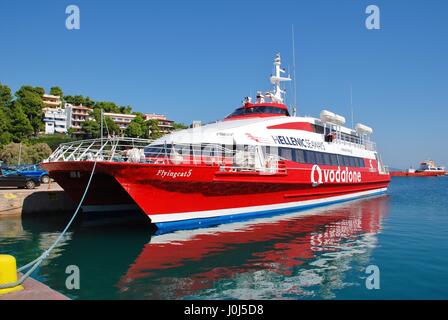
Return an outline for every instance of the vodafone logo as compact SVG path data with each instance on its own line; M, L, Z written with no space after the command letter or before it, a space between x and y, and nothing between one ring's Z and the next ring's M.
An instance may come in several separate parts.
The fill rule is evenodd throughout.
M362 177L361 172L352 171L345 167L346 168L341 170L339 166L337 170L323 170L317 165L313 165L311 172L311 181L313 184L332 183L336 182L337 183L360 183Z

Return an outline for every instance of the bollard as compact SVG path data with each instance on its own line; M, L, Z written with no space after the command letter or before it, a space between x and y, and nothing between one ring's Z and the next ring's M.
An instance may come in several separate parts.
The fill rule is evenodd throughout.
M16 282L17 280L17 273L16 260L13 256L9 255L4 255L0 254L0 285L3 285ZM16 291L19 291L24 289L22 285L21 285L10 288L0 289L0 295Z

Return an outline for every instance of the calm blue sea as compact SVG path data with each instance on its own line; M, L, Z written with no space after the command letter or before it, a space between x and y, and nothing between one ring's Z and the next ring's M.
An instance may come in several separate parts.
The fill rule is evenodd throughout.
M113 223L109 221L79 221L59 246L33 276L74 299L448 299L448 177L410 178L393 178L388 195L279 216L153 236L145 223ZM66 218L41 218L36 219L0 218L0 253L14 254L20 266L36 257L53 242L64 225ZM66 267L74 264L80 269L80 290L66 289ZM374 282L379 288L370 290L365 282L372 283L365 270L370 266L376 271Z

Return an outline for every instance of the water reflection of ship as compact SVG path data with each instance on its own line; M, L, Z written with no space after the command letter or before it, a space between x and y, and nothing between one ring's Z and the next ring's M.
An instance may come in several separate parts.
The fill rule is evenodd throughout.
M118 285L124 297L138 296L142 298L156 299L197 298L232 298L255 299L313 296L328 298L334 297L334 290L348 285L344 280L344 276L348 269L362 271L367 266L371 252L376 245L376 234L380 232L382 219L388 212L388 197L378 197L310 211L308 215L298 214L262 219L255 221L225 225L199 230L184 231L153 237L150 244L146 244L135 262L121 279Z
M67 295L71 298L92 299L114 299L118 298L114 289L120 278L128 270L129 265L133 263L144 245L150 241L151 236L148 226L134 221L127 223L123 221L121 224L106 224L95 226L87 225L82 221L77 223L72 231L68 233L61 243L33 276L43 281L52 288L57 290ZM34 250L35 255L48 247L60 233L54 230L61 230L61 218L50 223L40 225L34 220L27 220L24 226L27 231L38 239L38 250ZM81 273L81 290L67 290L65 283L67 278L66 269L70 265L77 265Z
M86 227L80 224L64 239L63 243L40 269L37 276L49 286L74 298L93 299L105 298L174 299L186 297L201 298L284 298L311 295L322 297L331 297L336 289L347 285L344 276L350 268L366 268L370 255L376 244L376 234L381 230L381 222L388 210L388 197L377 197L293 214L222 225L211 228L181 231L152 237L146 226L135 224L129 225ZM48 246L57 234L61 223L49 224L39 224L23 221L25 232L37 241L39 250L30 248L35 254ZM78 291L67 291L65 287L66 274L64 269L69 265L77 265L82 273L82 288Z

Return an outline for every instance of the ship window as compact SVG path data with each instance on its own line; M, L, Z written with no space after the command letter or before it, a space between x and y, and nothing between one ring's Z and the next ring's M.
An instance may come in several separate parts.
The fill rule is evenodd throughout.
M316 163L319 164L324 164L324 158L322 153L318 152L315 153Z
M160 153L164 150L164 146L162 145L157 145L153 146L144 148L145 157L146 156L155 156L160 155Z
M295 157L295 161L299 163L306 163L305 160L305 154L303 150L298 149L294 149Z
M281 114L286 116L290 116L288 110L280 108L267 106L256 106L258 107L254 107L246 108L244 107L236 109L233 113L228 116L229 117L246 115L257 114Z
M271 147L270 146L266 146L265 148L266 152L265 150L266 154L267 155L271 154Z
M358 166L362 167L366 166L364 164L364 159L360 158L359 159L360 165Z
M310 164L315 164L316 160L315 156L315 152L311 151L305 151L305 163Z
M308 150L304 150L292 148L282 148L278 148L278 154L281 158L299 163L308 164L316 164L323 165L355 167L364 167L364 162L363 158L341 155L329 153L312 151ZM266 154L270 154L274 148L266 146Z
M349 157L349 160L350 166L355 167L357 166L356 161L354 157Z
M337 154L339 165L342 166L348 166L348 164L346 162L346 156L338 155Z
M330 154L330 159L331 165L337 166L339 165L337 155L335 154Z
M324 132L324 127L320 125L316 125L314 124L312 125L314 129L315 134L316 133L323 134Z
M280 157L288 160L292 160L292 149L288 148L279 148L279 155Z
M324 158L324 164L327 165L331 165L331 160L330 155L329 153L325 153L323 154Z
M346 166L351 166L350 161L350 157L348 156L344 156L345 159L344 160Z

